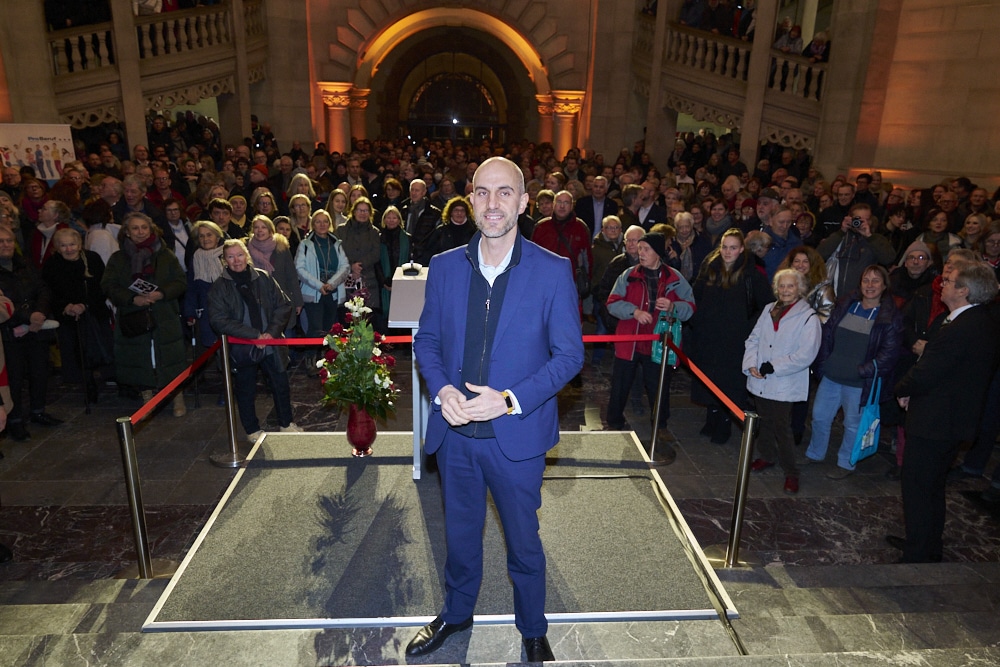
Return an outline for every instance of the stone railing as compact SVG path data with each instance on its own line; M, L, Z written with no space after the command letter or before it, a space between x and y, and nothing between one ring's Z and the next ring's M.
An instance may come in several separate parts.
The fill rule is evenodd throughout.
M768 89L818 102L821 96L823 81L827 67L827 63L810 63L808 59L802 56L786 54L772 48L771 67L768 79Z
M143 59L231 44L230 7L227 3L186 10L139 17L135 19L140 58Z
M134 18L136 36L141 60L198 51L203 49L231 46L233 42L231 12L231 3L225 2L215 5ZM49 33L49 49L52 56L52 73L57 77L114 66L115 61L114 47L115 37L113 23L101 23ZM263 0L245 0L243 4L247 38L256 43L266 38L266 20Z
M266 20L263 0L244 0L243 4L244 8L245 26L246 34L248 38L258 38L266 35Z
M114 62L114 46L113 25L109 22L50 32L49 44L52 57L53 74L57 76L87 70L95 70L112 66Z
M751 43L732 38L722 37L712 33L673 24L669 26L664 54L664 62L697 70L709 74L746 81Z

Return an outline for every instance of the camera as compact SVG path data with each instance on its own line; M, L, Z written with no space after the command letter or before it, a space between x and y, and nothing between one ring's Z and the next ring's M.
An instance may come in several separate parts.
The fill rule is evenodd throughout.
M854 229L860 229L863 223L863 219L857 216L854 216L851 221L851 227Z

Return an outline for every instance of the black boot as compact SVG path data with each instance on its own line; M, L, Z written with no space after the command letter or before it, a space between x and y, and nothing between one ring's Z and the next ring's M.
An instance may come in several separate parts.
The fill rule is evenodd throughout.
M718 408L708 408L706 414L706 421L699 433L704 436L711 436L715 431L720 411Z
M727 413L720 410L717 414L717 420L711 436L710 441L715 444L725 444L729 441L731 434L731 428L732 422Z

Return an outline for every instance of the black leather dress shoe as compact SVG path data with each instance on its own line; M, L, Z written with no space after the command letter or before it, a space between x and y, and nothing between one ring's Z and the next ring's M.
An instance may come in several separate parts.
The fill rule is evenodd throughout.
M523 645L525 649L526 657L526 662L531 663L549 661L554 661L555 659L546 636L530 638L523 638Z
M58 419L47 413L43 412L33 412L30 416L30 422L44 426L58 426L64 423L63 420Z
M441 646L450 635L469 629L473 624L473 618L471 617L459 623L447 623L438 617L420 630L407 646L405 654L411 657L423 655L433 652Z

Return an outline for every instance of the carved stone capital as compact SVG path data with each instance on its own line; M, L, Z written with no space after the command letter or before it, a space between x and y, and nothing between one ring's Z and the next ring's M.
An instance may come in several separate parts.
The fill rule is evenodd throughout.
M350 107L353 109L366 109L369 102L370 89L352 88L350 91Z
M585 91L557 90L552 90L553 110L556 115L574 115L579 113L582 109L582 103L585 95Z
M351 83L347 82L317 82L324 105L328 108L334 108L347 109L351 104L351 92L353 87Z

